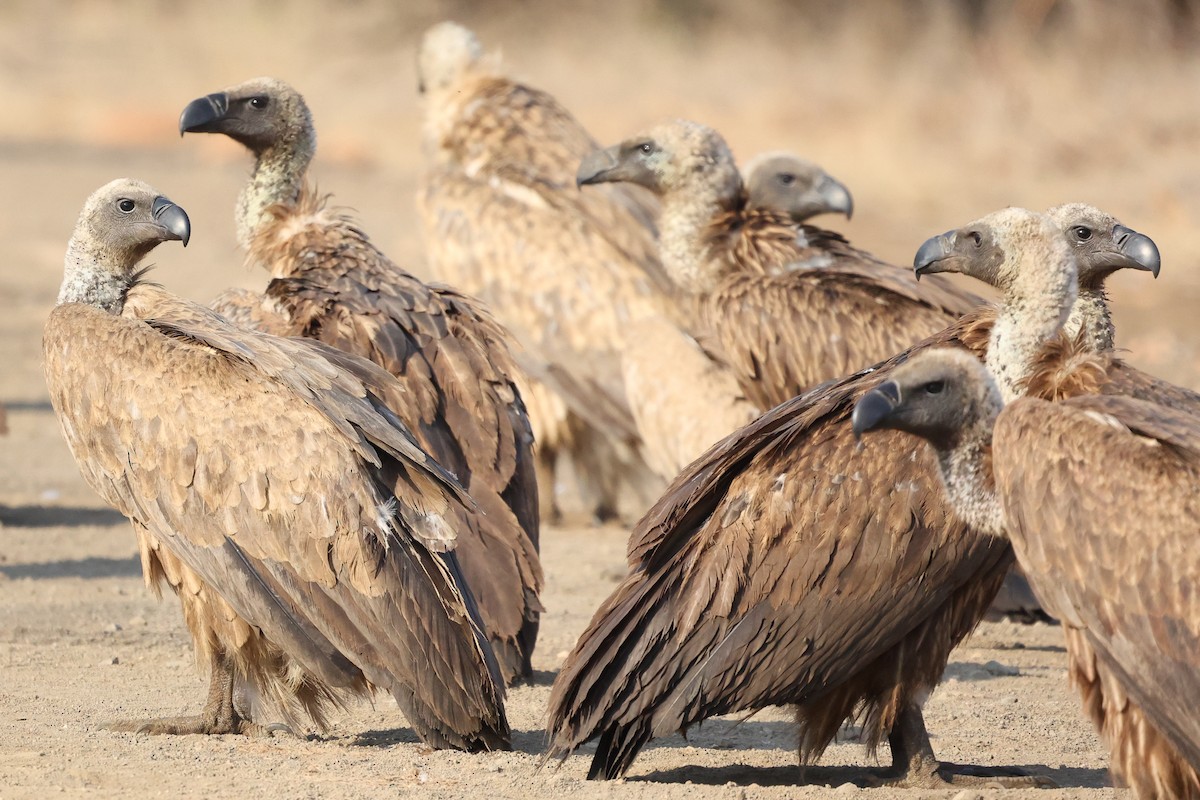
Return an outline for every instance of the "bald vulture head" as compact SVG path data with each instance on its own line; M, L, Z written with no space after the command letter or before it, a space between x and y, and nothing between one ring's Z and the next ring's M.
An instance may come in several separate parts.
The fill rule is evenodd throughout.
M64 279L58 299L59 303L82 302L116 312L120 311L125 292L135 279L136 268L141 259L160 243L166 241L180 241L186 246L190 236L190 222L185 211L145 182L126 178L112 181L94 192L86 201L69 244L65 260Z
M303 154L310 158L315 150L315 131L309 109L300 93L280 80L265 77L254 79L192 101L182 111L179 123L180 133L216 133L226 135L245 146L257 156L274 149Z
M945 347L921 350L890 373L889 379L862 396L855 406L852 416L853 431L858 438L868 431L887 429L905 432L925 439L941 451L953 449L966 431L990 428L1002 407L1002 400L996 384L980 361L972 353L960 348Z
M456 84L484 59L483 48L475 34L467 28L452 21L444 21L431 26L422 36L417 55L418 88L421 94L443 90Z
M1053 207L1046 213L1063 231L1076 256L1081 290L1099 289L1110 274L1121 269L1149 271L1157 278L1161 265L1161 258L1156 244L1147 236L1122 225L1112 216L1092 206L1081 203L1071 203Z
M725 141L715 130L695 122L676 120L659 125L610 147L593 152L583 160L577 173L577 182L580 186L608 182L627 182L641 185L664 199L674 196L702 197L729 201L741 192L742 182L733 155Z
M847 187L827 173L817 164L787 152L768 152L755 157L743 168L749 207L766 209L786 213L798 224L820 214L831 213L844 214L849 220L853 213L853 199Z

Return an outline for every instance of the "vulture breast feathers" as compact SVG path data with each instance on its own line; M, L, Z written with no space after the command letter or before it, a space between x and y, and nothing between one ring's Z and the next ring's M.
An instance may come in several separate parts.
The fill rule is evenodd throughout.
M911 272L882 262L850 246L839 234L794 222L787 212L749 206L741 177L728 146L715 130L693 123L676 120L588 156L579 167L580 184L623 182L644 186L661 197L660 242L663 267L682 291L695 294L699 307L699 326L708 330L742 380L748 397L760 408L769 408L815 385L882 360L940 330L981 303L979 299L944 282L917 282Z
M46 325L44 343L47 384L68 443L88 483L253 628L299 666L299 675L278 675L280 681L323 683L331 691L364 689L365 681L391 692L419 736L433 746L469 749L507 747L508 736L497 669L453 554L458 532L475 512L458 482L420 449L380 397L394 390L392 378L369 363L313 342L272 337L236 327L215 313L138 281L132 268L143 251L114 259L111 249L76 246L107 223L101 212L112 204L137 216L160 204L152 188L119 180L100 190L87 205L68 257L63 292Z
M240 199L238 220L251 262L264 266L273 277L257 304L244 292L226 293L217 309L258 328L282 335L308 337L371 360L399 379L382 398L411 429L422 446L462 481L481 511L460 530L459 556L508 681L528 675L540 610L541 570L537 554L539 521L530 424L514 382L517 369L508 350L507 334L476 301L447 287L427 285L389 260L348 216L331 209L304 181L316 136L302 96L282 82L260 78L193 102L182 114L181 130L225 133L247 144L256 157L255 170ZM260 110L247 103L256 99L266 103Z

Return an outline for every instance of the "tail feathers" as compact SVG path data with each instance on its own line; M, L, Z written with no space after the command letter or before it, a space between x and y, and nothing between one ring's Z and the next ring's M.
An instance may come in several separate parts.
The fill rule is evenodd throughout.
M589 780L608 780L621 777L626 773L643 746L652 738L648 721L638 720L631 724L613 726L606 729L599 738L597 751L593 758L587 776Z

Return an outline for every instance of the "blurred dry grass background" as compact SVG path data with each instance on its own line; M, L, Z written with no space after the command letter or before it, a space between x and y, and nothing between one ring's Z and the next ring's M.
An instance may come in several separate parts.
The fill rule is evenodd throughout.
M202 301L230 283L260 285L261 277L245 272L233 241L232 207L249 163L240 148L221 137L178 138L176 116L189 99L256 75L271 74L295 84L309 99L321 136L315 174L322 188L358 211L375 240L420 275L422 247L413 216L412 191L422 163L414 48L425 26L448 17L473 27L489 48L499 49L511 74L553 92L606 144L664 117L691 117L721 129L742 160L763 149L790 148L818 161L853 189L856 219L828 223L883 257L906 264L922 239L1007 204L1043 208L1063 201L1091 201L1156 239L1165 257L1161 279L1121 274L1113 284L1119 341L1134 361L1168 378L1200 389L1200 339L1192 324L1200 302L1200 10L1197 0L865 0L846 4L827 0L610 0L606 2L377 0L144 0L47 0L0 4L0 178L7 200L0 215L0 292L15 314L4 314L0 355L12 367L0 384L5 399L42 396L38 348L41 320L57 289L63 248L84 197L100 183L123 174L146 178L190 210L196 232L192 248L156 251L158 281Z

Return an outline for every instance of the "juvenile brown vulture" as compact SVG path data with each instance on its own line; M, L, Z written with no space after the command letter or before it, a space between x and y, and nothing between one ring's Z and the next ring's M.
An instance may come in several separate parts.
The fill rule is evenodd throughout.
M1200 602L1192 589L1200 573L1200 556L1195 545L1200 528L1200 416L1143 400L1093 394L1096 378L1108 371L1112 354L1089 352L1080 340L1062 340L1042 357L1031 386L1055 384L1059 402L1023 396L1003 407L999 391L979 361L959 350L934 349L917 355L861 400L854 417L857 430L901 430L927 440L936 454L951 502L975 528L1010 538L1018 558L1051 613L1064 622L1071 678L1080 692L1084 708L1110 746L1112 772L1143 798L1200 798L1200 724L1190 700L1200 695Z
M815 163L788 152L772 151L755 156L744 167L746 199L747 207L785 212L794 222L803 223L815 216L827 213L838 213L850 218L853 214L853 199L848 188Z
M265 268L272 278L261 295L237 291L218 301L215 307L239 321L279 335L309 337L374 361L400 380L382 399L411 428L422 447L461 481L481 510L459 532L458 556L507 682L529 675L538 626L542 575L538 554L538 507L530 425L514 381L517 370L509 352L506 333L475 300L448 287L425 284L387 258L347 214L329 208L307 183L307 172L315 150L316 132L303 96L281 81L262 77L195 100L181 112L180 132L222 133L246 146L255 157L255 166L237 204L236 227L249 261Z
M637 519L664 487L646 465L621 380L620 345L629 324L652 315L673 315L672 285L659 266L654 225L654 198L636 187L611 186L600 192L580 192L574 183L578 163L598 145L574 117L551 95L505 76L468 29L446 21L425 32L417 59L425 112L425 140L430 163L416 196L431 267L438 276L485 300L520 343L519 359L535 383L534 396L552 391L558 396L530 399L531 410L544 410L554 417L533 415L540 463L550 482L559 458L573 463L573 472L586 476L587 509Z
M118 179L97 191L86 203L67 251L62 289L44 331L45 378L63 433L87 484L134 523L146 581L157 592L165 582L178 596L199 657L211 664L210 691L200 716L152 720L132 729L153 733L251 733L265 730L234 705L233 685L247 683L293 724L304 711L320 726L329 705L378 688L391 693L417 734L430 746L472 750L508 748L501 677L454 553L458 533L477 512L461 485L421 449L381 399L399 390L391 376L364 360L311 341L280 338L236 327L219 315L143 281L136 264L160 241L189 239L189 222L183 210L142 182Z
M662 266L681 290L695 296L698 321L693 327L710 334L726 360L738 372L748 399L761 409L772 407L819 383L875 363L936 332L983 301L942 281L917 282L911 272L882 262L850 246L839 234L796 223L784 212L748 206L742 180L727 144L715 130L696 123L676 120L589 155L578 168L580 185L620 182L642 185L658 195L663 208L659 222Z
M896 433L873 449L868 459L859 454L849 422L854 403L909 356L905 352L867 371L841 379L776 407L716 445L685 470L632 534L629 557L632 572L602 606L564 664L552 691L549 729L552 754L564 755L592 738L600 739L589 776L606 778L623 775L647 740L691 727L709 716L795 703L800 730L800 759L806 763L816 760L849 715L864 720L864 739L872 749L887 735L896 772L907 782L924 786L945 779L926 736L919 704L935 687L951 650L982 618L1013 557L1006 542L964 526L942 498L937 466L924 448ZM1036 327L1013 325L1009 316L1024 315L1048 289L1039 277L1046 262L1065 262L1071 277L1057 286L1060 304L1074 295L1074 272L1069 246L1047 217L1011 209L985 218L972 229L987 234L995 270L1007 277L1000 325L1013 331L1005 346L1028 352L1040 340ZM958 342L983 358L997 311L984 306L912 350ZM1023 241L1031 226L1038 239Z

